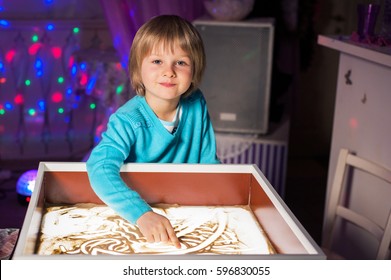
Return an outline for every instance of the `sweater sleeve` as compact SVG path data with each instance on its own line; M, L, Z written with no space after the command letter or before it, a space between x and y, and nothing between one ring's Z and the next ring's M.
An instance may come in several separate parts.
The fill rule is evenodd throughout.
M139 217L145 213L152 210L150 206L142 199L138 193L130 188L122 179L120 175L120 169L128 155L135 138L128 120L123 115L117 114L113 114L110 118L106 132L103 133L101 142L93 149L89 158L86 163L87 171L91 186L101 200L115 211L122 217L132 223L136 223Z
M216 149L216 143L214 131L210 118L207 107L206 100L201 93L201 97L202 117L203 124L202 125L202 138L201 159L200 163L204 163L217 164L222 162L217 158Z

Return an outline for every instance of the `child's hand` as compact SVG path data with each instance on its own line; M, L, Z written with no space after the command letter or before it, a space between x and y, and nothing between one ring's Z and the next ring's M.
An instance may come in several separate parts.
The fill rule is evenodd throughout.
M137 224L141 232L147 240L147 241L152 243L155 242L167 242L171 241L176 248L181 248L180 243L170 222L167 218L152 211L149 211L144 214L137 220Z

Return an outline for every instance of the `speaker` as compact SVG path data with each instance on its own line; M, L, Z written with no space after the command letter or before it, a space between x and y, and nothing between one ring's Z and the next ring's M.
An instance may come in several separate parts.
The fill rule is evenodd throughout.
M237 22L218 21L198 19L193 22L203 40L206 54L207 64L205 73L200 88L204 92L213 126L216 131L240 133L263 134L268 133L270 92L274 31L274 21L271 17Z

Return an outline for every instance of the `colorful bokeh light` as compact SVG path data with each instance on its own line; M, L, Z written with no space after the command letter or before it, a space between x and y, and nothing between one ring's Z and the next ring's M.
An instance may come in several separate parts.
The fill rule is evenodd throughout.
M8 63L12 62L13 59L16 53L16 50L12 50L14 49L10 50L6 53L5 58L5 59Z
M14 99L14 103L18 105L20 105L24 103L24 98L22 94L17 94Z
M63 99L63 94L60 92L56 92L52 94L51 98L54 103L58 103L62 101Z
M52 47L52 49L51 50L54 58L59 59L62 55L62 49L59 47Z
M34 108L30 108L28 111L28 114L31 116L35 116L36 114L36 110Z
M38 43L33 43L28 49L28 53L33 56L35 56L38 52L42 45L41 43L37 42Z
M31 38L32 42L38 42L39 40L39 36L36 34L34 34L34 36L33 34Z

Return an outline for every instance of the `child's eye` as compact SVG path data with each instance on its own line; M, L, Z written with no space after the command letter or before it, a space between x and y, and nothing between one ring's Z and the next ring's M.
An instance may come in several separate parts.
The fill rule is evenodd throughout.
M161 64L161 60L155 59L157 60L153 60L152 63L155 64Z
M177 64L181 66L185 66L189 64L188 63L184 61L178 61Z

